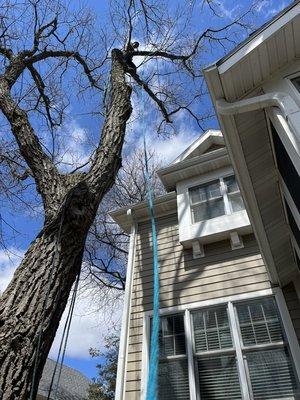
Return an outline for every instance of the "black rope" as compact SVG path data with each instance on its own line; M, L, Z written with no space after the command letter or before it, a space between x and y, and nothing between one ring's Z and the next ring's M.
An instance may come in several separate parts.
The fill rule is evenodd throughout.
M38 336L37 346L35 355L33 373L32 382L29 400L33 400L35 384L36 380L38 365L40 349L41 349L41 343L43 331L44 326L46 317L46 311L50 294L51 288L53 281L55 266L58 259L59 251L59 244L61 236L62 227L65 214L65 208L66 202L64 201L62 208L62 213L60 219L59 227L56 239L55 245L55 249L52 264L48 281L48 285L46 295L43 303L41 320L40 329Z
M62 338L61 338L59 350L54 369L52 375L51 382L48 393L47 400L49 400L52 398L50 396L53 388L55 377L56 372L58 367L58 376L55 389L54 395L54 399L57 399L58 390L62 369L63 364L65 356L66 349L68 341L70 328L72 320L74 309L78 288L80 276L80 273L78 273L75 283L73 293L71 299L70 305L63 331ZM59 360L61 356L61 361Z

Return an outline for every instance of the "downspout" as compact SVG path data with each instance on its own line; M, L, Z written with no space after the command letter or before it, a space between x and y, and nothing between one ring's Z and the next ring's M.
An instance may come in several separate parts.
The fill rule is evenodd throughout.
M272 92L269 93L238 101L231 103L224 99L220 99L216 100L216 109L219 114L224 115L234 115L241 114L247 112L264 109L270 107L279 107L282 112L284 117L292 128L295 134L299 128L299 108L295 101L293 100L291 96L281 92Z
M126 379L126 368L128 349L128 343L129 329L130 317L131 295L132 291L133 275L135 254L136 244L137 224L134 218L133 213L131 209L127 210L127 215L131 222L131 227L129 247L127 267L124 301L121 330L120 339L118 360L117 373L115 395L115 400L123 400L124 396Z

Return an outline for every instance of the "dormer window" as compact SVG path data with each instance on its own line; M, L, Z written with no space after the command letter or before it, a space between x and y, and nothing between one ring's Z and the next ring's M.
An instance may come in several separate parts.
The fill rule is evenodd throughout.
M234 175L232 175L227 177L221 178L189 189L192 218L192 223L197 223L203 221L212 219L224 215L228 215L245 209L241 195Z

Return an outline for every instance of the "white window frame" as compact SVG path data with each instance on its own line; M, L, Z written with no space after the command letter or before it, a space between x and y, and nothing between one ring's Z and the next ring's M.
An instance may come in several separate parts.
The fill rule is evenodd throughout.
M189 202L191 217L192 224L196 224L200 222L208 221L214 218L211 218L204 220L198 221L194 221L193 214L193 208L201 204L208 203L217 199L223 199L224 205L224 214L221 215L215 218L219 218L225 215L229 215L245 210L245 209L237 211L233 211L232 205L230 199L230 197L238 194L242 197L240 190L230 193L228 193L227 187L225 181L226 178L233 177L236 179L234 172L232 172L204 183L190 187L188 190L189 192ZM217 197L210 200L202 201L193 204L191 198L190 191L200 186L208 184L218 181L220 188L220 196Z
M159 311L161 316L184 312L185 317L184 320L186 332L186 341L191 344L187 346L187 354L189 370L189 378L190 400L200 400L200 393L197 393L197 389L194 363L193 332L190 313L194 310L227 304L229 314L231 314L231 318L229 318L232 336L234 350L236 353L241 386L241 391L243 400L250 400L251 398L248 386L248 381L244 364L240 335L237 320L233 303L235 304L239 302L273 296L276 302L285 332L296 374L300 383L300 349L298 341L281 288L273 288L259 291L197 302L188 304L165 308ZM148 311L144 313L142 372L141 375L141 381L142 390L141 399L146 400L146 390L148 374L149 350L148 351L150 341L149 337L150 327L150 319L152 316L152 311Z
M252 232L252 228L247 213L246 209L232 213L229 204L225 205L225 209L229 210L223 215L210 219L193 223L190 199L190 189L197 186L208 183L215 180L219 180L234 175L233 167L226 167L203 174L199 179L199 177L181 181L177 183L176 189L177 191L177 204L179 228L179 241L185 246L191 247L193 241L198 239L203 243L207 243L211 241L215 241L216 236L218 240L229 239L229 231L235 231L244 235Z

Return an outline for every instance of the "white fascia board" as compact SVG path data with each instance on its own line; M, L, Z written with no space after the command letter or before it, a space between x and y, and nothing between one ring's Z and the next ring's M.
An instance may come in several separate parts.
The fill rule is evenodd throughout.
M299 2L285 13L277 19L267 27L256 35L254 34L253 39L248 42L238 50L222 63L218 66L218 70L220 74L224 73L231 68L231 67L239 62L251 52L259 46L280 29L289 22L300 13L300 6Z

